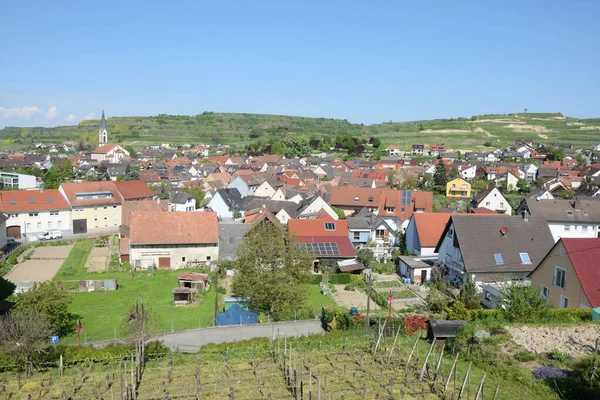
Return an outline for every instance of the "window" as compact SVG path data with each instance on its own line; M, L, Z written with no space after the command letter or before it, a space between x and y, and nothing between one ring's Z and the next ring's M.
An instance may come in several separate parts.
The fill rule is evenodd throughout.
M48 229L52 229L52 221L48 221Z
M96 216L98 215L94 216L94 221L98 221L98 216Z
M96 206L94 206L94 210L97 210L99 208Z
M395 211L395 207L385 207L385 211L388 212L393 213Z
M564 231L570 231L570 226L569 225L565 225L564 227Z
M586 225L582 226L582 232L587 232L588 230L588 226L584 226Z
M573 216L574 214L572 210L565 210L567 216Z
M359 197L355 197L354 200L356 202L360 201L359 200Z
M550 292L549 288L545 287L546 286L541 285L540 290L542 296L547 300L548 300L550 296Z
M184 256L185 257L181 257L181 261L184 262L186 261L186 257Z
M103 209L107 210L105 209L109 208L105 205L104 207L103 205Z
M490 206L490 202L486 202L485 206L486 204L486 206Z
M114 210L115 209L118 207L115 205L112 206Z
M326 224L325 222L325 230L331 231L335 230L335 223L331 222L327 222Z
M38 215L38 213L36 212L32 213L29 213L29 217L37 217Z
M554 286L559 287L557 288L565 289L566 271L566 270L558 266L555 266L554 277Z
M353 240L360 240L360 232L354 232L353 235Z
M562 308L568 308L569 306L569 298L561 295L560 299L560 303L559 307Z
M58 216L58 213L60 212L56 211L50 211L49 214L51 216Z
M530 264L531 262L530 258L528 254L529 253L519 253L521 260L522 263L525 264Z
M376 232L376 238L384 238L385 236L385 230L383 229L377 229Z
M448 234L448 235L451 239L453 236L453 229L449 229Z
M494 253L494 257L496 264L503 264L504 262L503 257L501 253Z
M584 210L583 213L584 216L588 216L588 212Z
M37 229L40 230L42 229L42 222L40 221L41 222L37 222Z
M28 222L26 225L26 229L29 230L31 229L31 223Z
M206 256L206 261L211 261L211 256Z
M104 215L104 219L105 221L108 220L108 216L106 215Z
M503 209L504 207L504 206L503 202L500 202L500 208Z
M565 249L561 247L559 251L560 256L564 256L565 254Z
M62 228L62 221L59 220L58 223L58 227L59 229Z
M369 197L368 200L368 202L373 202L374 200L374 198L373 197Z

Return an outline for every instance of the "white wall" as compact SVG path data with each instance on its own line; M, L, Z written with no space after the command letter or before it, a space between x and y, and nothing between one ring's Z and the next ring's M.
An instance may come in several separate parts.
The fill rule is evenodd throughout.
M35 211L29 212L22 212L14 214L6 214L9 218L6 222L6 227L15 226L20 226L22 237L16 240L24 239L26 234L28 240L33 241L37 240L37 235L50 230L59 230L64 235L72 233L71 228L71 221L72 215L71 210L55 210L54 215L50 215L50 211L38 211L35 217Z
M130 245L130 261L133 266L136 260L140 260L140 268L147 269L154 264L158 269L159 263L159 257L171 257L171 268L184 268L187 262L199 261L202 262L216 262L218 259L218 244L207 247L203 247L155 248L136 248L135 245ZM185 257L185 261L182 261L182 257ZM207 256L211 258L207 261Z
M315 213L323 209L330 215L333 219L338 220L339 218L336 212L332 209L330 205L325 202L321 197L317 197L307 208L304 209L300 215L303 216L308 214Z
M561 238L598 238L598 225L593 224L573 223L566 223L548 222L548 225L552 234L554 241L557 242ZM569 228L569 230L565 230L565 226ZM584 230L586 226L587 231Z

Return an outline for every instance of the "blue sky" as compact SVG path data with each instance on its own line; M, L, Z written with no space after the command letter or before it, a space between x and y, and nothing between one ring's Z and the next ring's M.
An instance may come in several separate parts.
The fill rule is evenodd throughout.
M373 123L523 111L561 112L572 117L600 117L600 44L600 1L370 1L170 1L130 1L55 1L3 2L0 29L0 127L74 124L87 117L98 118L104 107L108 116L155 115L160 113L193 115L205 111L264 113L348 119L353 122Z

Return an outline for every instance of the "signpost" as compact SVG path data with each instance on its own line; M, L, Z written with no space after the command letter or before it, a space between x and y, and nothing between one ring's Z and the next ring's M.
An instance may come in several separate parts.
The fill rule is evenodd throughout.
M59 336L51 336L50 340L52 344L56 344L59 343Z

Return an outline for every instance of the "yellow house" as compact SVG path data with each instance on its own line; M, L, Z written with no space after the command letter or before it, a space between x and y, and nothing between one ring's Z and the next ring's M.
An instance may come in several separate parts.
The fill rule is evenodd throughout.
M461 178L457 177L447 183L446 188L446 198L471 198L471 184L467 181Z
M541 295L546 298L551 306L555 308L595 308L600 306L600 238L562 238L553 247L534 271L530 273L533 288L540 290Z
M114 182L110 181L104 181L100 182L62 183L59 190L70 205L72 212L73 234L99 231L104 231L113 230L117 232L122 220L122 208L123 198Z

